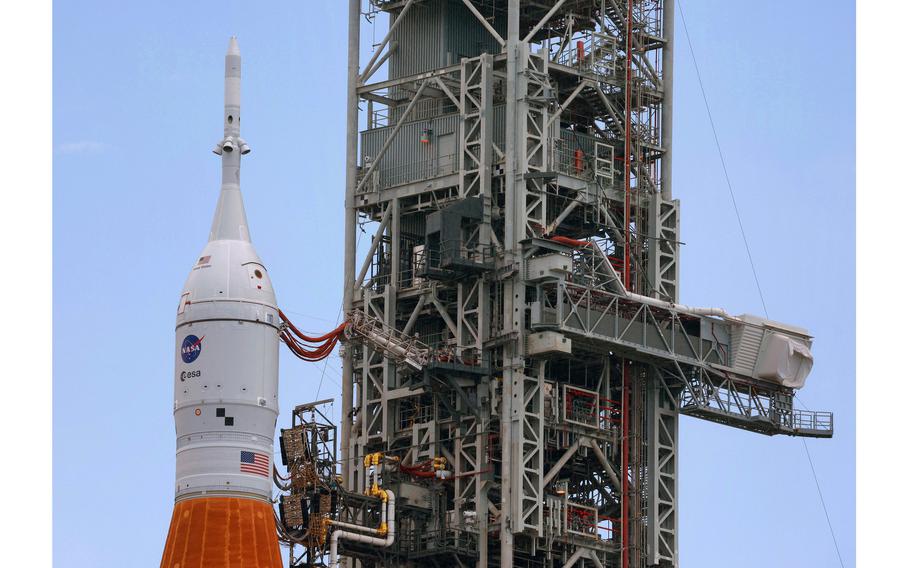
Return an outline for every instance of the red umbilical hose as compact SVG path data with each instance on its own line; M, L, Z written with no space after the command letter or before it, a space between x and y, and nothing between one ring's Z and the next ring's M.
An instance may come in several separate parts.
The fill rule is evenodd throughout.
M279 309L279 317L287 327L280 332L280 337L294 354L299 358L306 361L314 362L322 360L328 357L334 349L348 322L343 322L333 330L321 336L313 337L306 335L293 325L283 312ZM307 345L311 343L319 345Z
M588 241L573 239L568 237L556 235L549 238L551 241L568 246L574 247L575 248L587 246L591 246L591 243Z
M287 317L279 308L279 316L283 322L287 325L290 330L301 339L310 343L319 343L338 335L339 333L343 331L347 324L347 321L343 322L333 330L321 336L315 337L310 337L299 330Z

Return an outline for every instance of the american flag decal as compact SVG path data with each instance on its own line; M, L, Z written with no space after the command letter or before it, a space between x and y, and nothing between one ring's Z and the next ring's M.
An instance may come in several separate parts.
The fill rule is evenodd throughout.
M268 477L270 472L269 467L269 458L267 455L248 451L240 451L240 471L244 473L249 473Z

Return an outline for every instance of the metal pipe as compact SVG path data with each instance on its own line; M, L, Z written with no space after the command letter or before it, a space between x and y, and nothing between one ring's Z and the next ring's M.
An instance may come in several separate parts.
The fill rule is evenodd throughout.
M423 293L418 299L418 301L404 328L402 330L402 335L409 335L411 332L415 324L420 312L426 303L427 295Z
M435 77L434 80L439 87L448 97L453 103L459 112L464 112L460 101L451 91L445 84L440 77Z
M533 37L551 18L556 12L565 2L565 0L559 0L549 11L528 34L524 37L523 42L527 42L531 41Z
M594 439L589 439L588 444L595 456L601 464L601 465L607 473L615 489L620 489L621 485L619 478L614 469Z
M624 118L619 115L614 107L612 102L608 99L599 85L595 84L594 87L597 94L615 122L624 128Z
M392 206L388 205L384 213L379 226L376 231L355 282L354 287L360 287L371 264L371 259L382 239L385 230L391 217L392 210Z
M631 289L631 228L631 175L632 131L631 105L632 87L632 40L633 18L633 0L627 0L627 9L625 31L625 75L623 91L624 95L624 143L623 156L624 170L624 188L623 231L624 235L623 254L623 285L627 291ZM628 568L628 558L625 557L622 568Z
M560 472L565 465L575 454L583 442L583 437L578 437L575 441L563 454L560 458L545 475L542 481L542 486L547 486Z
M395 538L395 496L393 492L389 490L385 490L387 497L385 508L387 519L387 532L385 538L368 536L361 533L346 531L333 531L330 541L330 568L340 568L340 563L338 557L338 541L342 539L378 546L385 547L391 546L394 542ZM363 530L362 526L357 529Z
M561 41L560 46L555 55L550 60L554 62L557 62L567 46L571 43L571 39L574 33L573 29L574 23L574 18L570 12L566 18L567 22L566 32L560 41Z
M383 56L378 60L370 71L370 73L361 77L361 81L364 83L370 79L383 65L391 56L397 49L400 44L396 41L389 44L389 48Z
M349 0L348 45L347 123L346 134L346 158L344 270L343 310L346 315L352 311L353 301L356 254L356 225L357 215L354 206L354 198L357 179L358 107L359 46L360 36L360 0ZM345 349L343 357L342 380L342 432L341 437L342 463L351 463L351 413L353 405L353 350ZM350 481L354 477L345 472L344 479Z
M414 4L414 0L408 0L408 1L389 28L384 38L365 67L362 75L358 73L358 78L361 82L365 82L373 73L373 68L374 64L391 38L393 34L409 9ZM358 32L359 30L359 6L358 8ZM359 57L358 59L358 67L359 65Z
M546 227L546 234L552 234L561 224L574 210L580 202L579 200L574 200L570 202L550 225Z
M490 482L492 478L492 464L489 464L488 471L480 473L478 478L475 482L475 511L478 530L478 549L479 557L478 568L488 568L489 544L490 539L489 530L489 500L488 493ZM491 403L483 403L490 398L490 375L485 375L478 386L477 393L477 399L480 404L480 421L478 425L478 450L482 460L489 460L489 429L491 409Z
M438 312L447 325L450 331L457 337L458 335L457 327L449 314L446 309L438 299L435 294L435 288L434 290L432 300L433 303L437 309Z
M625 359L620 359L622 367L622 419L621 480L621 501L620 505L621 515L621 568L630 568L629 558L630 544L630 524L629 520L630 510L629 504L630 496L629 471L629 429L631 394L631 379L629 366L630 362Z
M469 8L469 9L478 20L500 45L505 45L506 41L501 36L489 23L477 9L470 0L462 0L465 6Z
M520 240L517 235L525 230L522 221L525 205L523 192L519 199L517 187L517 128L518 110L517 83L518 75L517 60L519 47L520 0L509 0L507 13L506 76L506 101L505 174L506 192L504 242L506 260L512 261ZM520 346L513 340L504 346L504 362L502 415L508 417L501 426L501 442L502 478L501 487L503 506L500 512L500 565L506 567L513 566L514 552L513 515L512 498L513 484L520 486L520 481L512 476L513 461L512 432L518 425L513 420L513 412L512 379L519 372L514 367L520 356ZM503 285L507 298L504 307L512 314L513 292L523 293L518 280L514 276ZM511 317L506 317L506 331L516 331ZM487 558L480 561L485 565Z
M556 110L550 117L545 127L550 128L555 121L560 117L562 113L574 100L583 89L589 85L588 81L581 81L566 100Z
M334 527L335 526L342 528L356 531L360 531L371 534L378 534L380 529L376 528L364 527L364 526L338 521L332 520L331 523ZM385 509L383 509L383 519L386 516Z
M391 253L391 265L385 305L385 323L394 329L396 325L395 315L398 311L398 299L397 292L401 283L401 254L402 250L401 227L401 203L399 198L394 198L389 206L391 210L391 215L388 223Z
M706 307L694 307L683 304L673 303L634 293L626 292L626 297L637 302L675 311L702 316L713 316L731 320L738 320L739 318L732 316L724 310L720 308Z
M713 316L736 321L741 319L731 315L721 308L707 307L694 307L683 304L670 302L631 292L624 286L621 282L617 281L619 294L627 299L641 303L665 309L701 316ZM619 278L612 266L605 252L595 243L591 242L590 247L594 249L595 254L599 253L603 260L605 268L610 271L615 280Z

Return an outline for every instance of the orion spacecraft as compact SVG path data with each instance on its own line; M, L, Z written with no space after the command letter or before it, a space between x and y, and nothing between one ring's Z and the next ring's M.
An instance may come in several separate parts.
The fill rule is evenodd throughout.
M222 164L222 184L208 242L197 259L184 285L177 310L175 348L174 415L176 430L176 467L175 506L161 562L161 568L196 568L217 566L282 567L271 502L273 441L278 413L278 387L279 313L268 273L252 245L240 189L240 158L251 150L240 136L240 102L241 58L236 38L231 38L225 60L224 95L224 136L214 149Z

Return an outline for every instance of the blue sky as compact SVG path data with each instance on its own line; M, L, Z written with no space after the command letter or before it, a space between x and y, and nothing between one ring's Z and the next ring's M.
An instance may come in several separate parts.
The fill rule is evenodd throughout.
M195 256L204 246L219 187L220 164L210 150L221 134L223 55L229 35L237 33L244 58L244 137L254 149L243 165L242 184L254 243L269 268L281 306L308 330L332 328L341 298L345 88L346 2L329 2L167 2L55 2L54 21L54 553L57 567L156 566L173 506L174 430L172 414L173 326L179 291ZM836 412L836 438L808 442L846 567L854 565L855 412L854 35L853 3L815 0L744 3L689 0L683 6L771 318L807 327L815 336L816 367L800 397L807 406ZM684 418L680 428L680 552L683 567L823 567L839 565L801 440L760 436ZM690 304L723 306L733 313L761 313L761 305L747 260L682 29L677 16L674 190L682 205L681 301ZM282 424L293 404L315 399L323 368L281 356ZM340 398L338 359L327 367L318 396ZM365 28L364 49L368 52L372 32Z

